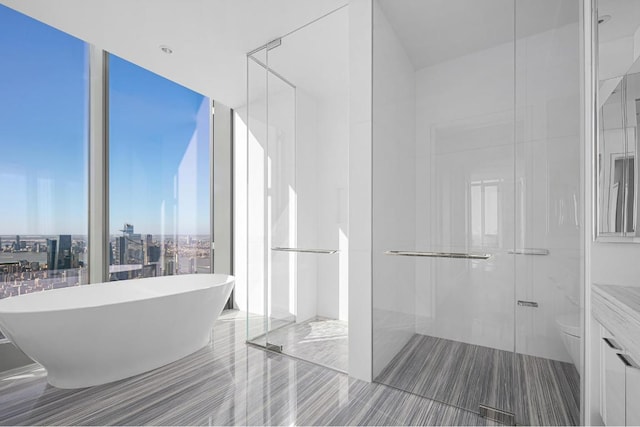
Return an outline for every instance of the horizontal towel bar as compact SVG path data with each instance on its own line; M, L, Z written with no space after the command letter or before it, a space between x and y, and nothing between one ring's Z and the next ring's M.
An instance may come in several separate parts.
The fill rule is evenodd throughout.
M383 253L387 254L385 255L403 256L424 257L445 258L479 259L487 259L491 257L491 254L473 253L466 253L444 252L431 252L409 251L387 251Z
M293 252L306 253L329 254L333 254L338 252L338 250L328 249L311 249L299 248L279 247L273 247L272 250L274 251Z
M550 251L548 249L530 248L523 248L521 249L509 250L507 254L527 255L541 255L545 256L550 254Z

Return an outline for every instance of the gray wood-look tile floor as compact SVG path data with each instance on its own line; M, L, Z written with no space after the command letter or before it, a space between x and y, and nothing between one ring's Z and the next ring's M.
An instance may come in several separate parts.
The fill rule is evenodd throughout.
M230 311L223 314L215 325L212 345L167 366L121 381L91 388L72 390L57 389L47 385L45 369L36 364L0 374L0 424L5 425L307 425L480 425L495 424L470 412L383 385L359 381L333 370L282 355L268 352L246 345L246 317L244 313Z
M283 353L290 355L344 372L348 372L348 323L344 321L322 317L316 317L309 320L279 328L269 333L268 341L273 344L283 345Z
M579 425L579 374L572 364L438 338L416 334L412 338L376 379L378 382L425 397L475 411L482 404L514 413L519 424L536 425Z

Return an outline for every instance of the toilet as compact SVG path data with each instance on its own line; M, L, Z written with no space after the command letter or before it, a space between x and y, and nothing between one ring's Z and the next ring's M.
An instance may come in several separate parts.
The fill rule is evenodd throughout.
M556 322L560 331L562 340L576 368L580 371L580 346L581 338L580 329L579 314L577 313L569 313L561 315L556 318Z

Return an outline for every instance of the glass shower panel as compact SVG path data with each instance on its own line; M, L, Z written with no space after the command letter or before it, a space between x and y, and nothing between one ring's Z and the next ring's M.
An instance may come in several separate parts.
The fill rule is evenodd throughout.
M248 56L247 146L247 217L248 225L247 262L248 294L247 335L249 342L281 352L281 346L270 343L269 332L295 322L296 271L295 254L285 249L295 247L296 237L295 143L295 88L269 68L269 51L279 46L270 42L268 46Z
M296 215L297 207L296 171L295 98L295 88L270 70L268 77L268 178L267 183L268 205L268 240L270 274L267 294L269 301L269 332L295 322L297 281L296 262L296 253L290 250L296 248L297 234ZM276 344L269 336L270 343Z
M268 133L267 102L267 50L263 49L247 57L247 171L247 234L247 340L259 345L266 346L267 341L268 321L267 277L268 271L266 240L267 236L265 221L267 209L267 137Z
M516 365L514 391L517 400L516 423L528 425L575 425L580 423L580 355L581 341L580 318L580 281L582 218L581 178L584 153L580 139L580 82L576 77L580 71L579 0L516 0L516 73L515 224L516 236L514 245L516 297Z
M349 15L346 6L269 44L272 48L268 52L268 138L269 170L268 191L269 215L268 228L270 278L268 292L270 321L268 339L271 348L296 357L346 372L348 368L348 240L349 102L348 43Z
M432 0L374 0L373 71L373 342L375 381L507 422L506 413L513 413L514 285L514 196L514 0L457 0L445 2Z

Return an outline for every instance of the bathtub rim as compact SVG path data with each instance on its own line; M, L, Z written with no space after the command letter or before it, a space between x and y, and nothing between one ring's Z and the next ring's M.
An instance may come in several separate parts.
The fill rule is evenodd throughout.
M0 299L0 315L17 315L41 313L48 313L95 308L106 307L121 304L125 304L134 303L145 300L152 300L166 297L170 297L177 294L182 294L195 292L226 285L231 284L235 287L235 277L232 275L217 273L192 273L188 274L132 279L95 283L48 290L9 297L4 299ZM13 301L19 298L26 299L33 295L40 295L44 293L54 293L58 294L67 293L81 289L88 289L97 287L122 286L127 286L127 282L140 282L154 279L169 278L187 278L191 276L214 276L217 278L224 279L219 282L215 282L207 286L198 287L180 292L162 293L118 301L94 303L77 304L64 307L57 307L37 309L11 309L7 310L2 307L4 302ZM11 342L10 338L4 338L6 339ZM4 342L3 338L0 342Z

